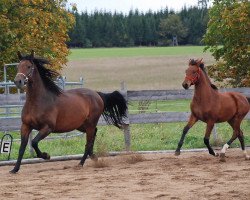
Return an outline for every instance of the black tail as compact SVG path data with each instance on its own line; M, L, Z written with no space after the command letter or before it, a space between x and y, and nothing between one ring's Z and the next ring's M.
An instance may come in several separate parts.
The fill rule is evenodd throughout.
M119 128L121 128L124 123L124 117L128 117L126 115L127 107L127 103L125 99L120 92L116 91L115 91L111 93L106 93L106 94L99 92L98 93L101 97L103 99L104 105L104 109L103 114L102 114L105 120L108 124L111 124Z

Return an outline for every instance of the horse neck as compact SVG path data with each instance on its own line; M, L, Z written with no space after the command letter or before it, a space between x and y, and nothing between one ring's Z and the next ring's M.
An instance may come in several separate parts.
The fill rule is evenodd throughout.
M51 97L53 96L54 98L54 95L46 89L43 82L37 69L35 68L33 72L32 79L32 83L28 83L26 95L26 102L33 101L31 102L38 101L47 101L47 102L52 99Z
M213 99L214 97L214 91L211 87L211 83L209 79L202 70L200 76L198 83L195 84L195 90L193 100L194 101L198 102L196 103L201 103L206 102Z

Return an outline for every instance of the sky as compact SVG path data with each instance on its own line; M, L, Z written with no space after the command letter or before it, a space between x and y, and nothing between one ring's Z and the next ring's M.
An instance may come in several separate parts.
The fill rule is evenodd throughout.
M95 10L104 10L113 12L115 11L122 12L126 14L130 11L129 10L133 9L133 10L137 8L140 12L146 12L150 9L153 11L157 11L161 9L162 7L163 9L167 6L170 10L171 9L175 11L180 11L184 6L185 5L188 7L193 6L197 6L198 4L198 0L68 0L68 4L75 3L79 12L86 11L87 9L88 13L90 13ZM210 0L208 4L209 5L211 5L211 0Z

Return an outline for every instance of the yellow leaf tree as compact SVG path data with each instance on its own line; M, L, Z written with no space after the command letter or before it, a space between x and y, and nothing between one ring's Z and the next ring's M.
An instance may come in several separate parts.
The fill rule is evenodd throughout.
M37 55L49 59L52 64L50 67L59 71L67 61L67 55L69 54L69 50L66 45L66 41L69 39L68 32L74 25L74 16L66 10L66 0L1 0L0 3L0 73L0 80L2 80L2 70L4 63L10 63L18 61L16 53L20 51L27 54L33 49Z
M247 0L214 0L213 5L209 12L210 19L208 25L207 31L205 35L203 40L207 46L205 49L210 51L214 57L217 61L217 63L210 67L210 75L217 81L230 86L237 87L243 87L250 86L250 2Z

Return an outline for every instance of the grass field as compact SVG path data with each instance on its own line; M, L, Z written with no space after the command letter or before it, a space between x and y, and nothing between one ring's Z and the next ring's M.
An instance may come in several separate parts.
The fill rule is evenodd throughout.
M123 48L104 48L82 49L71 49L71 53L69 56L69 60L79 60L83 59L100 58L114 58L127 57L150 56L148 57L155 56L159 56L188 55L198 55L202 54L204 47L205 46L183 46L181 47L145 47Z
M203 52L204 47L200 46L185 46L183 47L155 47L123 48L111 48L89 49L72 49L67 66L63 69L62 74L66 76L68 81L75 81L79 80L79 77L83 77L85 82L85 87L96 90L107 91L119 89L121 81L125 81L129 90L156 89L181 89L181 82L183 81L184 73L190 58L203 58L206 64L211 65L214 61L210 54Z

